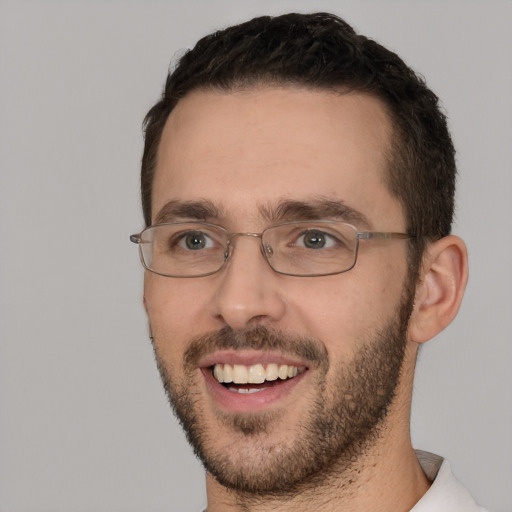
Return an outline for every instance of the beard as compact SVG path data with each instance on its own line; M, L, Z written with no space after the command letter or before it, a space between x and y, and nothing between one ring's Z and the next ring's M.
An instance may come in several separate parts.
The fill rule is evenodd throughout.
M356 353L343 365L331 369L332 376L327 380L330 363L327 351L321 340L297 337L262 326L246 331L238 332L226 327L214 333L192 339L183 357L183 378L176 378L159 357L156 343L154 347L158 366L169 401L186 434L188 440L207 471L222 485L245 495L247 499L265 497L282 498L324 485L333 477L349 474L382 434L383 424L395 396L405 355L407 325L412 308L411 293L405 289L397 315L361 343ZM205 404L197 381L198 361L202 356L215 350L245 348L277 351L298 356L308 361L308 370L316 370L309 386L314 391L302 408L297 421L284 423L286 410L248 414L215 412L215 423L205 420ZM229 440L222 447L219 442L220 433L229 433ZM285 434L285 439L280 435L278 440L272 438L272 434Z

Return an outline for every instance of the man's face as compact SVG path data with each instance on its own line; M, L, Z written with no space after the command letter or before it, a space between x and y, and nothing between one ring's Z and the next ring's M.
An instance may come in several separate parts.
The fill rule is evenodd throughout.
M404 352L410 296L406 286L407 274L405 241L361 241L357 265L347 273L321 277L293 277L273 273L260 250L258 238L235 237L232 257L218 274L196 278L171 278L145 273L145 302L154 340L154 348L167 391L191 441L209 472L225 485L250 491L288 490L313 474L350 465L375 438L395 393L397 401L406 400L398 382ZM391 127L384 109L377 99L361 94L340 95L290 88L260 89L231 93L198 91L181 100L168 119L160 144L153 193L153 222L204 221L221 225L231 232L259 233L271 223L307 218L351 221L359 230L405 231L403 211L384 184ZM215 367L236 373L239 384L220 384L214 375ZM269 380L261 384L247 384L247 373L261 374ZM292 378L275 378L276 371L290 374Z

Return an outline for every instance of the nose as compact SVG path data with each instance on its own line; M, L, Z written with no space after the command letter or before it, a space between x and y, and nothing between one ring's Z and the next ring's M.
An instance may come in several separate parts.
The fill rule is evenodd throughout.
M282 276L277 274L271 269L261 251L261 241L260 237L248 234L249 236L236 236L232 238L231 254L224 268L217 274L218 288L212 300L213 314L234 329L241 330L249 328L259 324L271 325L281 320L285 312L285 302L282 295Z

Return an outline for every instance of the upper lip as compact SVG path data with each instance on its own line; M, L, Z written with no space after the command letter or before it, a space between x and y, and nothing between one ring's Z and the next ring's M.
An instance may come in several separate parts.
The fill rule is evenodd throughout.
M265 351L260 351L248 349L242 349L238 350L222 350L216 351L203 357L199 361L199 367L206 368L219 364L243 365L248 366L259 364L263 365L273 363L284 365L308 368L310 366L307 361L302 360L296 356L291 356L277 352Z

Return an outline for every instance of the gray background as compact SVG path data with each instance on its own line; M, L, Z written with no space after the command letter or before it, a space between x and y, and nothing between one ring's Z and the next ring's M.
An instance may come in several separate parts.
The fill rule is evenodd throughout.
M498 512L512 510L512 409L511 344L512 160L512 3L508 1L425 2L335 1L102 1L0 1L0 282L0 511L197 511L204 504L203 475L170 412L154 364L141 302L142 270L128 236L142 227L138 193L142 117L160 93L170 59L207 32L259 14L298 11L329 10L343 16L359 30L395 50L426 77L446 106L458 151L460 174L456 231L466 239L470 250L471 278L462 310L453 325L424 348L419 361L412 426L415 445L448 456L456 473L479 501Z

